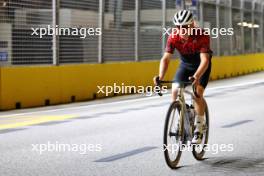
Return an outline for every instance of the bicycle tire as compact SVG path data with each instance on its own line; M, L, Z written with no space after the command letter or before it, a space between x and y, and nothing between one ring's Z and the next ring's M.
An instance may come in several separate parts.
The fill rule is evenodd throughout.
M182 109L181 106L182 106L179 101L172 102L168 110L166 117L164 128L163 144L164 155L167 165L172 169L177 169L177 166L179 162L182 152L182 151L179 147L179 149L177 152L177 158L176 156L175 160L171 160L169 155L169 151L167 150L166 146L168 146L168 141L167 141L169 125L171 116L171 112L172 113L174 109L178 111L179 117L180 118L181 113L180 113ZM180 125L182 130L181 131L179 143L180 141L182 145L184 138L184 119L183 117L181 121L180 119Z

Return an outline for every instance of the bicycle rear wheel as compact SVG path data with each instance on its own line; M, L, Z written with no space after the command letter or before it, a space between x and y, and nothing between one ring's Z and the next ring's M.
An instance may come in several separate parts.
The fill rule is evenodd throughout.
M183 113L181 113L182 107L182 106L179 101L172 102L167 113L166 118L164 129L163 146L164 154L166 162L169 167L173 169L176 169L180 159L182 151L181 149L184 138L184 130Z
M193 147L192 152L195 159L199 160L203 160L203 157L205 153L205 147L206 147L208 143L209 131L209 114L208 107L206 101L205 102L206 106L205 107L205 125L203 131L203 138L201 144L197 145L193 145Z

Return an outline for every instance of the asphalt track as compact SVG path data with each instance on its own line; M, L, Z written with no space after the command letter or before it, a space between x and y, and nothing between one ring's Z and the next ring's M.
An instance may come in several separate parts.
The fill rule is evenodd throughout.
M205 94L210 110L210 129L209 144L213 147L206 154L204 161L196 161L190 152L184 152L177 170L172 170L166 166L162 150L162 139L165 114L170 102L170 95L146 97L138 95L125 96L74 104L9 111L0 113L0 176L7 176L92 176L131 176L190 175L264 175L264 169L264 84L264 72L223 80L210 82ZM222 151L219 146L232 145L233 151ZM54 145L67 146L65 150L55 150ZM49 145L49 150L45 148Z

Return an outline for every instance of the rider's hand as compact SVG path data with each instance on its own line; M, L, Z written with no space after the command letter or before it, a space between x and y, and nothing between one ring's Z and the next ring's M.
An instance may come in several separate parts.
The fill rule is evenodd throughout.
M198 84L199 86L199 81L200 79L194 76L189 77L189 80L192 81L193 89L194 94L196 98L200 98L201 97L197 94L196 89Z
M199 85L199 78L195 77L196 76L193 76L189 77L189 80L192 81L192 86L193 84L196 88L197 85Z
M158 77L160 76L155 76L153 79L154 84L155 86L159 85L160 78Z
M159 86L161 89L161 86L160 81L161 81L159 76L155 76L153 79L153 81L155 86ZM160 90L156 93L160 96L162 96L162 94Z

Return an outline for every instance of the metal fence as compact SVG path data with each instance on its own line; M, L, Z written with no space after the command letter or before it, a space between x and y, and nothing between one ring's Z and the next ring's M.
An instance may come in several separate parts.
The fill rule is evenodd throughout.
M164 50L167 37L162 35L163 27L172 27L172 17L177 10L184 8L190 9L194 12L195 16L201 27L218 28L234 28L234 35L230 36L222 36L215 38L211 38L211 46L215 55L235 55L249 53L264 52L264 15L263 11L264 5L264 0L163 0L0 0L0 65L43 64L90 63L97 63L117 61L135 61L160 59ZM93 30L97 29L101 29L101 35L91 35L84 37L79 33L75 35L43 35L40 39L40 35L32 35L32 28L49 28L47 27L60 28L66 28L80 30L84 28Z

